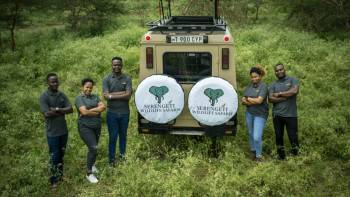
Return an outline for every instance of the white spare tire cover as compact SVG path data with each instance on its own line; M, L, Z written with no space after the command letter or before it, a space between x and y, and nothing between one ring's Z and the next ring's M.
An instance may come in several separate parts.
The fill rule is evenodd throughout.
M155 123L159 123L163 124L175 119L182 111L184 107L184 93L182 88L178 82L174 78L164 75L153 75L146 78L141 82L137 88L135 95L135 101L138 112L147 120Z
M219 125L227 122L236 114L238 106L238 101L237 94L235 90L232 85L225 80L221 78L217 77L208 77L197 82L192 88L189 94L188 102L188 106L191 114L196 120L205 125L212 126Z

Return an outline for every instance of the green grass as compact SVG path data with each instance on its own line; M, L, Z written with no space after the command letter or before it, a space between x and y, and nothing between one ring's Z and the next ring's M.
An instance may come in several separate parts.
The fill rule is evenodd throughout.
M321 196L348 196L350 192L350 135L349 131L350 113L348 96L350 84L349 80L350 72L349 63L350 41L325 41L313 34L296 30L281 26L271 25L267 22L263 24L253 25L234 30L235 52L239 96L249 81L248 69L255 64L261 64L267 68L268 73L264 80L269 83L275 80L273 65L280 61L286 64L288 74L299 78L301 86L298 98L299 130L301 153L299 157L289 157L284 163L276 160L273 128L270 116L264 132L263 143L265 162L257 164L249 159L247 132L244 123L244 107L239 105L238 118L238 133L236 137L225 137L220 141L221 153L218 158L213 158L208 155L210 139L198 139L182 136L164 136L142 135L137 134L136 109L131 98L131 119L128 132L127 161L111 169L107 164L107 150L108 136L105 123L103 125L97 162L100 172L98 176L100 182L96 185L89 184L84 177L87 148L78 135L76 123L77 117L76 113L67 116L69 131L69 138L67 152L65 158L65 180L53 194L48 187L48 162L49 158L42 116L39 112L38 97L45 88L45 77L48 72L57 72L61 81L60 89L66 93L72 103L79 92L80 80L88 75L97 81L94 91L100 94L102 77L110 72L110 58L118 54L125 59L124 71L133 77L134 89L137 85L139 50L138 42L145 29L132 24L116 31L111 31L104 36L91 38L78 38L68 35L60 30L20 31L18 35L21 49L14 53L4 50L1 54L0 84L2 88L0 100L0 156L0 184L1 196L45 196L49 194L55 196Z

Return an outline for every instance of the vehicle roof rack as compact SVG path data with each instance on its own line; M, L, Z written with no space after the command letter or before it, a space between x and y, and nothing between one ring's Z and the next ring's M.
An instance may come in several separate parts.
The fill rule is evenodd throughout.
M221 18L215 18L211 16L171 16L170 18L153 21L148 23L147 26L149 27L149 31L226 31L227 23Z

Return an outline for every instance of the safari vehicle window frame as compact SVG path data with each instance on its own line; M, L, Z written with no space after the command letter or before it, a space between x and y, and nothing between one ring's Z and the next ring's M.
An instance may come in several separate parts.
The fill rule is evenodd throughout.
M163 74L168 75L174 78L181 84L194 84L200 80L207 77L212 76L213 70L212 72L213 67L213 63L212 60L213 56L210 51L199 51L201 52L195 51L170 51L163 53L162 60L163 70ZM166 55L169 54L186 54L185 58L186 57L189 57L189 55L187 55L192 53L197 54L207 54L209 59L208 61L209 63L209 68L205 68L208 69L209 69L209 73L206 75L192 75L194 74L183 75L177 74L176 76L174 73L170 73L166 71ZM183 66L185 67L183 68L188 69L189 67L189 65L187 64ZM176 69L180 67L175 65L171 65ZM193 77L191 80L191 76L195 76L197 77L193 79ZM196 64L197 68L201 64ZM198 71L194 71L193 73L198 73ZM179 70L177 70L175 71L179 72ZM205 69L201 70L204 71Z

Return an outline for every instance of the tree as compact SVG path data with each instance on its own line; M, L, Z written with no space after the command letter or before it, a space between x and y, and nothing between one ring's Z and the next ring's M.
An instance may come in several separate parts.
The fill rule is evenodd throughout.
M287 1L280 1L274 0L275 4L285 9L286 7L289 13L288 20L293 21L293 20L298 24L300 24L304 27L319 33L325 32L338 31L340 30L345 31L350 31L350 1L346 0L309 0Z
M23 17L22 13L23 7L23 2L19 0L15 0L13 1L9 0L5 0L0 2L0 18L1 24L0 22L1 29L9 30L10 32L11 44L11 48L14 52L16 50L16 46L15 31L17 26L23 22Z
M37 8L41 8L41 9L45 6L50 6L50 4L45 1L39 0L3 0L1 1L0 2L0 31L9 31L10 35L10 39L11 47L12 51L15 51L17 47L16 40L16 31L18 27L19 27L29 20L27 16L29 15L26 13L30 13L32 9ZM49 1L53 1L51 0L46 0Z
M123 5L120 0L116 0L112 1L108 0L66 0L64 5L64 9L68 11L67 21L70 25L70 29L74 32L76 32L82 35L85 34L91 35L93 36L102 34L104 29L110 22L113 16L123 13L124 9L123 10Z

